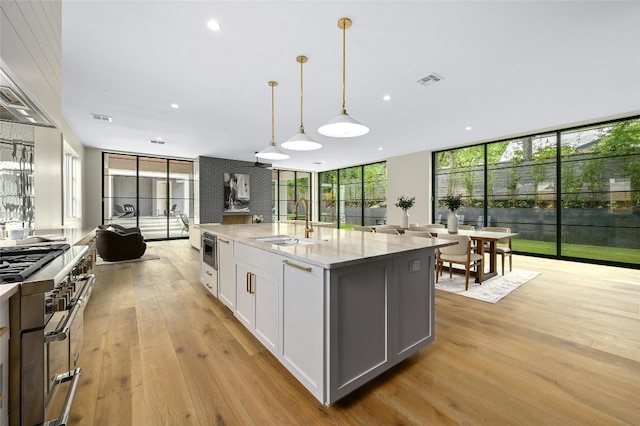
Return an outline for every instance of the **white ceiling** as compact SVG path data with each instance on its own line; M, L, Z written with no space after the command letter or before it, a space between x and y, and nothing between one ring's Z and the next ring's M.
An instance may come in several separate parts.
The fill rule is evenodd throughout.
M280 144L296 133L299 126L300 67L295 58L302 54L310 58L304 67L304 124L307 133L325 146L321 150L304 153L290 151L291 159L274 163L279 168L326 170L349 165L372 162L399 155L495 139L640 112L640 2L582 1L521 1L63 1L63 115L83 144L96 148L184 158L206 156L255 161L254 153L269 145L271 130L271 89L267 83L275 79L275 135ZM342 34L336 23L340 17L351 17L353 24L346 34L346 106L349 114L372 129L366 136L336 140L319 135L316 129L341 112ZM434 72L443 77L442 81L425 88L416 81ZM215 34L206 28L207 20L216 18L223 28ZM111 124L90 119L90 112L113 116ZM163 138L165 145L150 144L157 137Z

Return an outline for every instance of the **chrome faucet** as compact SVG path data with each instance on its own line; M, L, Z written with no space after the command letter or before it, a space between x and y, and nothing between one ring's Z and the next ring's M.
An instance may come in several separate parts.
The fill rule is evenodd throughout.
M307 200L303 197L300 197L296 202L294 208L294 217L296 217L297 219L298 213L298 205L301 201L303 203L305 210L305 238L309 238L311 233L314 231L312 227L309 222L309 208Z

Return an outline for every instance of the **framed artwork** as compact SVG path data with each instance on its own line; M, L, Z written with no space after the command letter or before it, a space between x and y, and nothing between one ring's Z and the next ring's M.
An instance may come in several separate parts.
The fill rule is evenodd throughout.
M224 212L250 212L250 175L246 174L230 173L224 173Z

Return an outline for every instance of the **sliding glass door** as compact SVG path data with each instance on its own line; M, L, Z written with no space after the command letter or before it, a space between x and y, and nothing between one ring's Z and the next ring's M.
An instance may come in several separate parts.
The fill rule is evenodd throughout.
M187 224L193 222L194 202L193 161L168 159L121 154L103 153L103 224L117 224L127 227L139 227L146 240L188 237Z

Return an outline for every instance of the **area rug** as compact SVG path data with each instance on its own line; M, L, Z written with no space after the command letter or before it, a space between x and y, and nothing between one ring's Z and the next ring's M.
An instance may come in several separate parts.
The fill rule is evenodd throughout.
M145 253L142 257L135 259L126 260L120 261L108 261L104 260L98 256L95 264L96 266L116 264L127 263L138 262L150 260L156 260L161 258L153 253Z
M445 270L439 280L435 285L436 289L441 290L490 303L496 303L516 289L539 275L541 273L532 271L515 269L510 272L505 272L505 276L499 275L487 280L480 285L474 282L474 278L470 276L469 283L469 289L465 292L465 278L463 274L458 273L454 273L452 279L449 279L448 271Z

